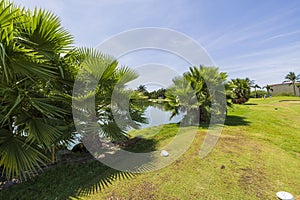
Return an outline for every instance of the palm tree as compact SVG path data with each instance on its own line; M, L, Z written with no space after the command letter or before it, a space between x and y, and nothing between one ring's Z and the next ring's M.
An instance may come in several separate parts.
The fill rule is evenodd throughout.
M270 91L274 91L273 90L272 86L268 85L267 85L263 87L264 90L264 87L267 91L268 97L270 95Z
M140 85L137 87L137 91L142 92L142 93L147 92L146 87L145 85Z
M25 177L30 176L33 171L48 160L45 153L51 150L51 146L63 140L67 141L72 137L68 137L65 133L71 132L71 113L70 102L62 90L68 90L68 86L64 81L65 72L64 56L73 41L71 35L61 27L59 19L52 14L43 10L36 10L33 12L26 11L4 1L0 2L0 30L1 34L0 43L1 58L0 63L0 117L0 166L2 166L8 177L18 176Z
M25 178L29 177L49 161L49 154L52 150L52 162L55 162L55 145L60 144L66 144L74 138L75 132L72 109L72 98L74 81L81 68L85 69L84 73L88 73L97 80L97 90L76 98L87 99L93 93L96 101L97 117L103 128L103 133L112 138L126 138L125 130L130 126L137 127L139 122L144 120L139 111L130 101L129 112L120 105L117 111L113 111L111 104L111 98L113 91L117 88L124 99L131 97L131 92L124 90L125 84L138 76L126 67L118 68L116 59L102 55L98 52L90 49L75 49L71 46L73 42L72 37L62 26L58 18L50 12L35 9L33 12L18 8L1 0L0 7L0 100L0 165L8 178L17 177ZM116 125L117 117L124 119L125 123ZM90 84L93 80L85 79L81 82ZM87 92L89 88L82 87L83 92ZM133 120L127 120L131 114Z
M297 75L293 72L289 72L285 77L286 80L283 82L287 82L291 83L288 85L293 85L293 90L295 97L296 95L296 85L295 83L300 80L300 74L296 76Z
M257 88L261 89L261 87L257 84L256 84L252 86L254 88L255 92L255 98L257 98Z
M82 85L79 89L84 88L81 90L73 91L73 114L77 115L78 113L82 114L83 110L89 110L90 108L88 104L91 98L95 98L96 108L97 111L96 116L97 120L95 125L99 124L102 130L101 134L110 138L114 141L123 141L127 139L127 135L126 131L130 128L138 128L142 122L143 124L146 120L143 116L143 111L138 108L138 107L132 99L139 98L134 91L129 90L125 90L125 84L137 78L137 73L127 67L118 68L118 63L114 58L103 55L97 51L92 49L81 48L77 50L77 54L75 59L85 57L83 60L78 60L80 69L77 76L77 84ZM89 85L93 81L95 81L96 89L91 91ZM92 117L89 113L84 117L79 120L87 119L87 121ZM82 123L83 129L89 129L85 127L85 123ZM86 84L86 80L90 80L90 82ZM93 104L91 108L92 110L94 105Z
M146 86L144 85L139 85L136 90L137 91L141 93L145 96L148 96L149 98L150 95L148 91L147 90Z
M212 110L212 99L223 96L225 100L225 94L219 86L224 84L226 80L227 75L224 73L220 73L217 68L207 67L199 65L201 67L190 67L190 70L183 75L182 77L178 77L173 80L173 86L167 89L166 94L166 109L173 111L171 118L180 112L186 112L188 113L183 121L187 124L199 124L203 122L208 122L210 118L212 112L222 112L222 108L225 106L226 108L226 102L216 102L218 110ZM215 89L213 92L209 91L209 87Z
M250 97L250 82L248 78L244 79L236 78L238 79L233 79L227 84L229 85L231 89L232 101L233 103L242 104L248 101Z

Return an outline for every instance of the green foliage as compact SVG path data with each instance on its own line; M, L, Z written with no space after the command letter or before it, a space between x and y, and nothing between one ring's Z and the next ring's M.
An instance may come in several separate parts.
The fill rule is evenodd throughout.
M267 92L263 90L257 90L255 91L251 91L250 97L253 98L261 98L265 96L263 95L267 95Z
M0 117L0 165L9 179L15 176L25 178L30 177L35 170L50 160L46 156L54 145L66 144L75 138L75 128L73 123L72 100L84 102L94 97L96 103L97 117L105 135L113 139L122 139L126 138L125 130L129 127L138 127L139 123L145 121L140 111L131 102L127 113L125 107L114 112L111 108L111 98L114 90L124 99L129 101L134 92L124 90L125 84L138 76L135 72L126 67L118 67L118 62L113 58L102 54L92 49L72 47L72 36L62 27L58 17L47 11L35 9L34 11L19 8L2 0L0 6ZM78 73L81 90L77 91L80 95L72 99L74 81ZM115 117L124 119L124 125L116 124ZM78 111L85 107L75 107ZM95 88L90 88L91 84L95 84ZM133 119L128 120L131 114Z
M224 84L227 76L226 73L219 72L217 68L201 66L199 67L190 67L189 72L183 73L185 74L181 77L176 78L172 81L174 85L167 89L166 94L166 104L165 106L166 110L172 111L172 117L176 115L181 112L186 114L183 123L189 124L198 124L198 126L200 122L208 122L212 113L220 113L225 112L226 102L222 102L225 98ZM214 105L215 110L211 108L213 103Z
M165 97L166 89L162 88L160 88L160 89L152 91L153 92L149 92L149 98L152 99L157 99L161 98L164 99Z
M257 93L257 89L261 89L261 87L257 84L253 83L255 82L253 81L251 82L250 83L250 87L254 88L254 95L252 95L252 91L250 95L252 98L258 98L261 96Z
M297 75L293 72L289 72L285 77L285 81L283 82L287 82L291 84L290 85L294 86L293 87L294 96L296 96L296 82L300 81L300 74L298 75Z
M72 37L67 31L62 28L59 19L52 14L43 10L28 11L2 1L0 5L0 32L3 34L0 40L1 52L0 77L0 116L1 134L0 149L1 165L8 177L19 176L25 178L32 175L31 173L36 167L48 161L45 155L45 151L49 150L50 144L55 144L62 140L67 141L72 139L71 135L67 138L62 130L72 132L71 125L71 102L69 97L61 90L68 87L62 82L64 67L63 59L72 42Z
M141 94L145 96L149 96L149 92L147 91L147 87L144 85L139 85L136 90L136 91L141 93Z
M236 104L242 104L248 101L250 97L250 91L251 93L250 86L250 81L248 78L244 79L236 78L238 79L232 79L228 84L228 85L230 89L232 102Z
M267 90L268 97L270 95L270 91L274 91L273 90L272 86L268 85L267 85L262 88Z
M299 154L300 150L299 120L296 116L300 115L300 102L298 97L275 97L268 99L250 99L248 104L235 105L233 109L229 109L226 123L218 142L211 153L205 159L198 159L199 148L205 139L207 129L200 128L190 148L180 158L170 165L158 171L139 174L133 177L127 174L123 174L107 167L96 161L86 162L73 162L66 164L57 164L31 181L15 185L0 192L0 199L83 199L198 199L202 200L211 199L240 199L247 200L276 199L276 192L280 191L283 187L295 197L300 197L300 174L295 172L300 166ZM130 132L134 135L143 135L147 139L142 139L129 151L138 152L145 152L164 149L167 144L175 137L178 131L178 126L172 124L146 128ZM185 127L187 134L190 127Z

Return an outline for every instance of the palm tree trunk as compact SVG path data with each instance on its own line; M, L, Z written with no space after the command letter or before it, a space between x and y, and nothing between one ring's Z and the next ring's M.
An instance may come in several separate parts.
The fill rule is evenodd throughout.
M295 83L294 81L293 84L294 96L296 96L296 92Z

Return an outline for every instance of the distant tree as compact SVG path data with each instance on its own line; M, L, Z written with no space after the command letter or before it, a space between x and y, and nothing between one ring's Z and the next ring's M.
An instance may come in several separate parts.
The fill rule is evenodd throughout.
M162 88L159 88L161 89L157 90L157 98L165 98L165 95L166 89Z
M298 75L297 75L293 72L289 72L285 77L286 80L283 82L287 82L291 84L288 85L293 85L293 90L295 97L296 95L296 82L300 80L300 74Z
M248 101L250 97L250 81L248 78L244 79L236 78L238 79L232 79L228 84L231 89L231 93L232 103L238 104L242 104Z
M256 85L255 80L251 80L248 78L245 79L249 82L251 88L254 88L255 91L254 92L255 96L254 94L254 98L258 97L257 96L257 91L256 93L257 88L260 89L262 88L257 84Z
M251 79L247 77L247 78L244 79L249 82L250 87L254 87L255 83L255 80L249 80Z
M139 85L136 90L137 91L142 93L143 95L148 96L149 94L149 92L147 90L145 85Z
M255 92L255 98L257 98L257 88L260 89L262 88L257 84L253 85L250 87L254 88Z
M146 87L145 85L139 85L136 90L143 93L146 92L147 92Z
M257 96L257 88L260 89L262 88L257 84L256 83L253 87L255 90L255 99Z
M265 96L263 95L267 95L267 92L265 90L258 90L254 91L251 91L250 97L253 98L261 98Z
M165 98L165 94L166 90L167 89L161 88L160 89L152 91L153 92L149 92L149 98L152 99Z
M267 85L262 88L267 90L268 97L270 95L270 91L274 91L273 90L272 86L268 85Z

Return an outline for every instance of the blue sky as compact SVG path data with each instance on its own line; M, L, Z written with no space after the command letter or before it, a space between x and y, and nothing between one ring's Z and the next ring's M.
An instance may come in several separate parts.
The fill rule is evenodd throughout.
M286 0L257 1L253 0L218 0L180 1L176 0L170 1L148 0L84 0L53 0L49 1L41 0L16 0L12 2L31 8L41 7L52 11L61 18L63 26L75 36L75 45L80 46L95 47L110 37L123 31L135 28L152 27L158 27L172 29L182 33L194 39L206 50L213 61L221 70L227 72L230 78L243 77L248 77L260 85L280 83L284 80L284 76L291 70L300 75L300 1ZM147 50L120 58L120 63L135 68L142 65L152 68L150 63L156 63L152 76L163 80L166 74L156 69L158 64L168 66L180 74L188 69L189 64L176 56L161 52L155 52ZM166 82L160 85L165 86Z

